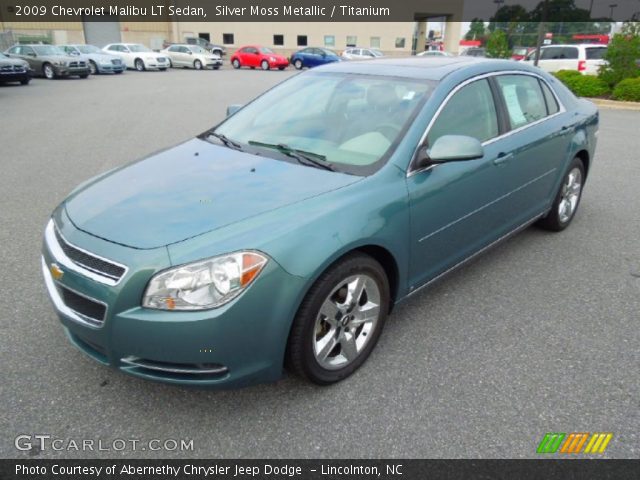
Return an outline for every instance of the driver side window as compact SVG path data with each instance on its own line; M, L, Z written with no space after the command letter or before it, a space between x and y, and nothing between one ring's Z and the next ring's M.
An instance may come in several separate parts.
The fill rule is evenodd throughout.
M463 87L451 97L440 113L429 131L427 138L428 145L432 146L437 139L444 135L461 135L473 137L482 142L498 136L499 132L496 108L491 90L487 79L481 79L473 82Z

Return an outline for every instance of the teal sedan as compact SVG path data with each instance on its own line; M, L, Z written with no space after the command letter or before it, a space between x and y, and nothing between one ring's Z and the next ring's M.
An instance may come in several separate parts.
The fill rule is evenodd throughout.
M533 67L509 61L446 57L398 59L334 63L292 77L240 108L230 108L228 118L196 138L98 176L79 186L56 208L45 230L41 264L47 290L70 342L96 361L137 377L170 383L227 388L278 380L287 369L319 385L340 381L356 371L373 351L393 307L502 240L534 223L553 232L565 229L574 218L596 149L599 115L593 103L577 98L553 77Z

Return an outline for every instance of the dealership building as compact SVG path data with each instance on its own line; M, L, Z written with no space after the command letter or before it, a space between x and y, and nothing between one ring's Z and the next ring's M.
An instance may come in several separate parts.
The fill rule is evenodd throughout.
M444 48L449 51L456 52L461 34L462 6L463 0L432 1L428 4L433 11L415 13L413 22L193 22L174 21L174 17L166 16L166 21L148 22L133 22L119 21L118 17L101 17L99 22L96 17L84 17L83 21L69 22L12 22L3 20L13 3L8 0L0 0L0 50L15 42L40 42L56 44L71 43L88 43L100 46L116 42L130 42L143 43L154 49L161 49L163 42L182 42L187 37L202 37L215 44L224 45L229 52L245 44L257 44L270 47L279 53L288 54L306 46L328 47L339 52L350 46L369 47L380 49L387 55L407 55L414 51L423 51L429 33L427 26L430 20L442 20L444 27Z

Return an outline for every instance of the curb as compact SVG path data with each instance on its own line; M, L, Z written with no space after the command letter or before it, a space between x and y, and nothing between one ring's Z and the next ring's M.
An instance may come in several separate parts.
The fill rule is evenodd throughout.
M595 104L599 107L606 109L625 110L640 111L640 102L631 102L617 101L605 99L595 98L586 98Z

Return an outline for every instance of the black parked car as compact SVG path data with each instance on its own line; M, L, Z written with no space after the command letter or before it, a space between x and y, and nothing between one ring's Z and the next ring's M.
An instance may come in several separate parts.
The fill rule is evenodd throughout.
M27 85L30 80L29 65L26 61L18 59L12 59L1 53L0 54L0 83L13 82L19 82L23 85Z

